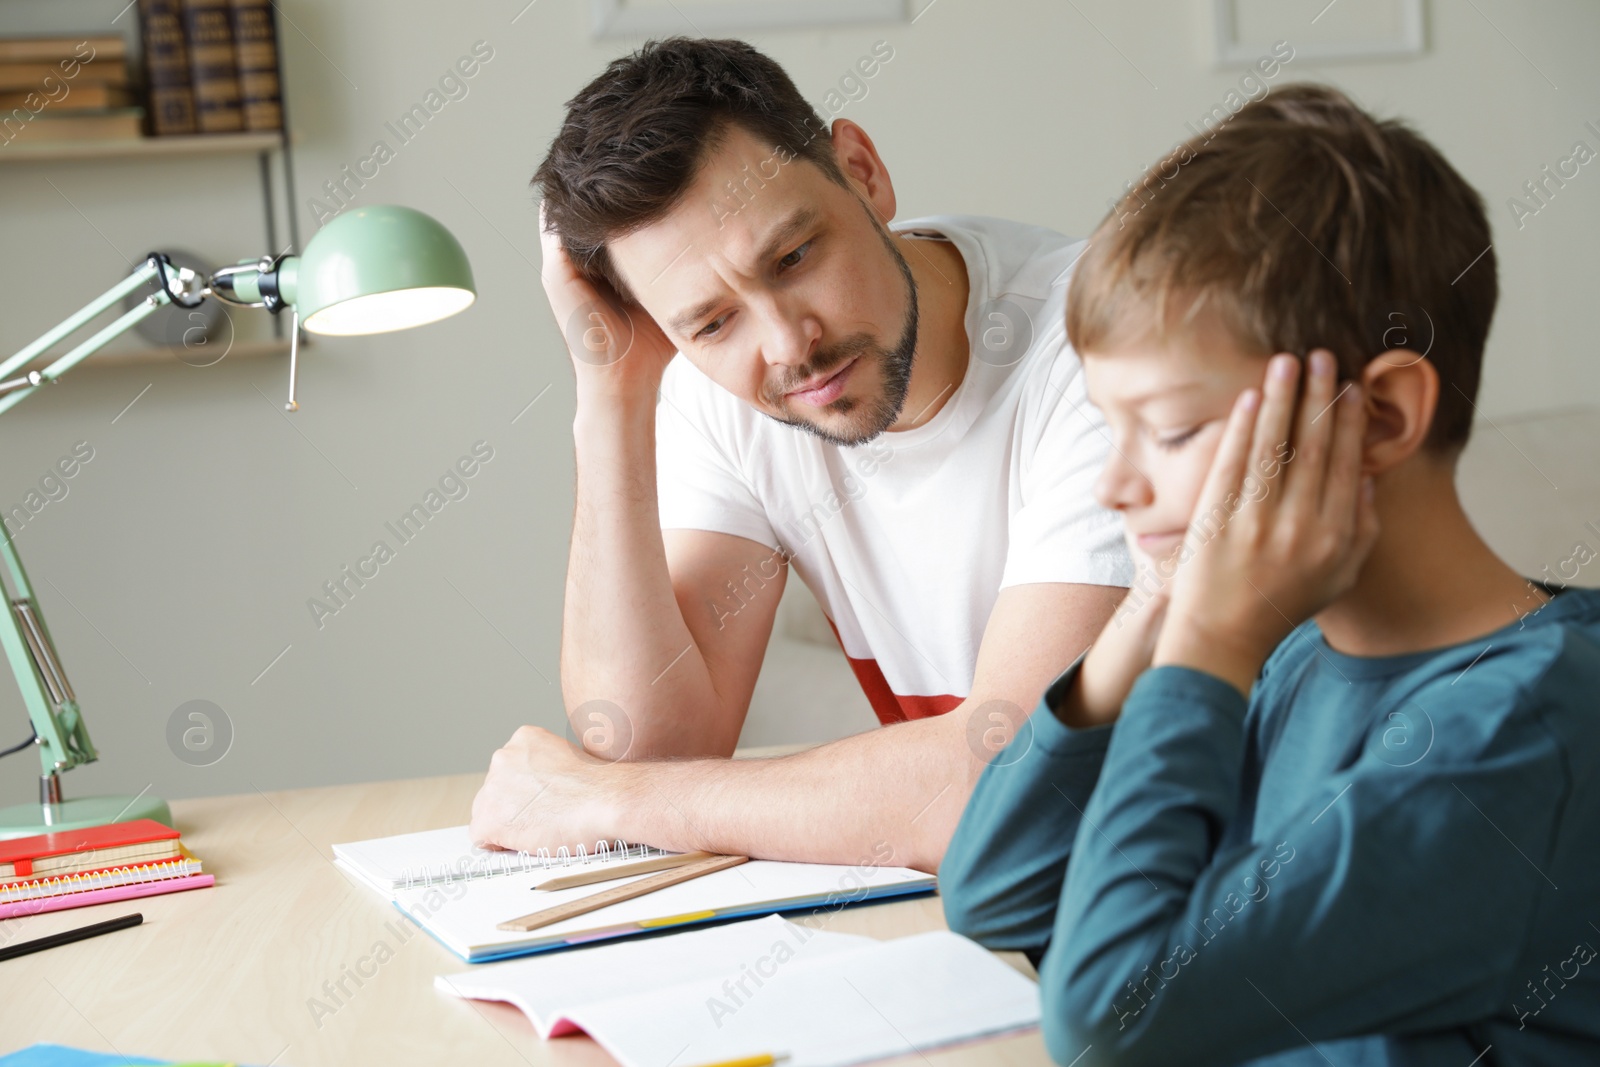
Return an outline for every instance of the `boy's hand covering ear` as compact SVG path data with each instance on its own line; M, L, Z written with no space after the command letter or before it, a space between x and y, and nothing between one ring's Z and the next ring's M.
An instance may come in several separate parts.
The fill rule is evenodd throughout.
M1360 474L1366 415L1361 386L1353 381L1336 390L1335 362L1330 352L1313 351L1302 401L1295 412L1301 361L1283 353L1270 360L1263 390L1248 389L1237 398L1191 523L1153 663L1188 666L1223 678L1247 695L1266 658L1291 630L1352 587L1378 533L1371 479Z

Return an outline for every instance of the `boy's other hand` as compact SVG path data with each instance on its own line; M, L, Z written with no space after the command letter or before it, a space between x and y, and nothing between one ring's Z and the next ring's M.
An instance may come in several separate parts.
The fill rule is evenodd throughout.
M540 205L541 281L558 327L562 330L578 378L579 402L597 393L608 398L644 400L653 407L666 365L677 351L656 322L639 307L627 305L611 287L590 279L577 268L556 233L546 227L544 204Z
M1360 473L1366 418L1362 387L1353 380L1338 390L1332 353L1319 349L1310 354L1308 378L1296 413L1301 361L1284 353L1271 359L1262 391L1247 390L1236 400L1185 542L1187 558L1178 571L1152 663L1183 665L1221 677L1247 695L1266 658L1291 630L1352 587L1378 533L1370 479ZM1202 517L1221 519L1216 525L1200 521Z
M1161 579L1148 558L1134 552L1137 574L1128 594L1085 656L1075 683L1056 711L1059 719L1068 726L1082 729L1114 722L1128 694L1140 674L1150 666L1169 603L1170 582Z

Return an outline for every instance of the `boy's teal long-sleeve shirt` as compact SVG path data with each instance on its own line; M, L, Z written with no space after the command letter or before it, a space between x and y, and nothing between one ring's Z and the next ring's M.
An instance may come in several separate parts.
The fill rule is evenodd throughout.
M1025 728L983 772L938 872L949 926L995 949L1045 950L1039 968L1045 1042L1059 1064L1471 1065L1600 1064L1600 590L1567 589L1519 622L1467 644L1394 657L1362 659L1333 651L1310 621L1297 629L1270 657L1249 699L1213 675L1180 667L1151 668L1138 678L1114 726L1076 731L1052 714L1077 665L1054 682Z

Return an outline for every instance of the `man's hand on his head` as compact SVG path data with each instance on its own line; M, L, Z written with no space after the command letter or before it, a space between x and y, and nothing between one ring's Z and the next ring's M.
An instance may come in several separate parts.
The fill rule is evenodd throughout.
M1295 627L1352 587L1379 533L1370 482L1360 471L1366 417L1361 386L1352 381L1338 391L1333 355L1320 349L1310 355L1310 368L1296 416L1300 361L1289 354L1272 357L1262 391L1246 390L1236 402L1191 523L1153 663L1189 666L1223 678L1247 694L1270 652Z
M558 234L547 227L543 203L540 208L540 238L543 257L541 281L558 327L562 330L577 375L580 400L596 394L619 399L645 398L653 406L664 370L677 350L654 320L638 306L626 304L608 284L587 278L570 258Z
M591 755L561 737L539 727L523 726L492 756L486 780L473 801L469 832L474 845L535 852L544 847L553 854L562 846L574 851L579 843L592 850L597 842L622 839L620 819L624 804L621 793L626 768Z

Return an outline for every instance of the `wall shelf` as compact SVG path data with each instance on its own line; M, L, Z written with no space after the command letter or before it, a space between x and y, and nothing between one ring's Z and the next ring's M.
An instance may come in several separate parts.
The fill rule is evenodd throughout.
M282 145L283 138L279 130L243 133L184 135L116 140L42 142L31 145L20 138L0 149L0 164L40 163L79 160L125 159L173 156L271 153Z

